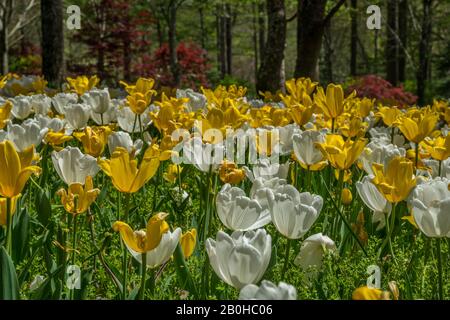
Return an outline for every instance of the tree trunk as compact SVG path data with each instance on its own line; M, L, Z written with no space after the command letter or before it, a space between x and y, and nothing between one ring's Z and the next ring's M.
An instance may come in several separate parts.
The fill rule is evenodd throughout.
M430 60L430 47L431 43L432 23L432 6L433 0L423 0L423 10L422 31L421 38L419 46L419 66L417 74L417 89L418 101L419 105L423 105L425 103L426 85L426 81L428 73Z
M201 41L201 45L204 50L206 47L206 32L204 18L204 14L203 9L201 6L198 10L199 14L200 23Z
M334 81L333 70L333 56L334 52L332 44L332 35L330 23L329 23L325 26L324 39L325 44L324 65L325 63L323 79L328 83L332 83Z
M232 73L232 23L231 12L231 8L229 4L226 4L225 8L226 12L225 23L225 31L226 53L226 74L230 75L231 77Z
M176 22L177 8L175 2L170 2L172 3L169 8L168 17L168 31L169 45L170 67L173 78L173 83L176 88L180 85L180 77L178 61L177 56L177 51L176 28Z
M357 9L358 11L357 4L357 0L351 0L351 49L350 68L350 72L351 76L355 77L357 74L357 55L358 35L358 24L357 17L358 19Z
M400 83L405 82L406 78L406 54L408 38L408 18L407 20L408 12L408 0L399 0L398 17L398 34L400 42L400 45L398 59L398 79Z
M314 80L319 80L318 68L317 68L321 50L324 32L324 19L326 3L326 0L299 0L298 3L299 13L297 29L297 58L295 72L295 78L308 77Z
M266 37L265 32L266 26L265 17L264 12L265 14L264 2L260 1L258 7L258 19L259 39L259 55L262 59L264 52L266 41Z
M255 85L256 83L257 75L259 63L258 39L258 12L257 3L253 1L252 5L253 19L253 39L254 59L254 67Z
M268 37L258 74L256 90L258 91L268 91L275 92L280 89L282 89L282 67L283 63L286 38L286 29L287 25L286 20L285 4L284 0L267 0L268 30Z
M4 22L1 24L3 25L0 31L0 58L1 70L3 75L7 74L9 71L9 57L8 53L9 49L8 39L7 32L8 32L7 28L7 24Z
M387 0L387 31L386 52L385 50L386 58L386 79L395 86L397 86L399 80L398 57L399 49L397 36L398 32L398 9L397 0Z
M42 71L45 78L52 86L60 86L63 80L64 68L64 46L63 15L63 5L62 0L41 0L41 17L42 39Z

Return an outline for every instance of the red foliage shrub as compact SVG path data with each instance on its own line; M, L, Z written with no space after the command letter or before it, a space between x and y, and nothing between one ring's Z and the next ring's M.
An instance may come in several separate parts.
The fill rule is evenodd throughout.
M356 91L358 97L375 99L379 102L386 105L402 107L415 104L418 98L414 95L404 90L403 86L395 87L389 82L378 76L374 75L367 75L360 78L354 83L348 87L348 93Z

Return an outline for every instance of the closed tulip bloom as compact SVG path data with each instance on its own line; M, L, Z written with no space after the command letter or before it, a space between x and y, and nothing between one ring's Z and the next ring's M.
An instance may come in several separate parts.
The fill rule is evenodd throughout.
M314 98L315 102L324 114L329 118L334 119L341 115L344 111L344 92L342 86L338 85L331 84L327 87L325 95L323 88L319 87L317 92Z
M439 118L438 114L433 113L424 111L425 112L417 112L410 116L405 116L399 120L399 124L398 126L401 131L410 142L419 143L431 134L435 129L437 122Z
M328 160L333 167L340 170L348 170L354 163L362 153L367 142L367 139L359 139L355 141L349 140L344 141L343 137L340 135L336 135L332 134L326 136L324 143L318 143L316 144L319 149L322 153Z
M350 205L352 203L353 197L353 196L350 189L347 188L343 188L341 194L342 203L345 205Z
M377 187L381 194L391 203L397 203L406 199L409 195L411 191L416 185L416 180L414 173L413 163L408 159L401 157L396 157L390 161L386 169L384 165L376 164L373 165L374 177L372 181Z
M384 294L382 290L365 286L358 288L352 293L352 300L384 300L383 298Z
M38 121L32 119L28 119L21 124L22 125L10 124L8 126L8 138L16 147L17 151L22 152L29 148L33 146L37 148L41 144L43 139L48 132L48 128L41 128Z
M151 250L146 252L146 263L147 267L153 269L158 267L166 263L172 256L180 240L182 231L179 227L172 232L168 230L162 234L161 240L157 247ZM127 245L129 251L136 260L140 263L142 263L142 253L137 252L132 249Z
M279 232L284 236L290 239L298 239L304 236L309 230L317 219L323 207L323 200L321 196L313 195L308 192L300 193L291 185L280 186L276 191L267 190L267 195L270 213L273 223Z
M308 169L312 171L317 171L323 169L327 164L326 160L324 156L321 151L317 148L316 143L325 143L325 134L319 131L309 130L310 131L305 131L297 135L293 136L295 156L300 164L304 169Z
M406 151L404 148L400 148L393 144L385 144L378 140L376 140L369 143L361 154L359 159L365 172L370 175L373 175L373 171L372 166L376 163L381 164L385 166L394 158L399 156L404 158L406 155Z
M105 89L93 89L85 93L80 97L85 104L89 105L94 113L103 114L108 111L111 105L111 101L109 91L106 87Z
M362 181L356 183L356 188L359 195L363 201L366 206L373 212L372 221L374 223L379 223L377 230L384 228L386 222L385 218L389 216L391 212L392 208L392 204L386 200L386 198L380 192L376 186L372 182L373 176L365 176Z
M187 259L192 255L195 249L196 244L197 240L197 230L195 229L191 229L193 230L188 231L181 236L180 244L183 252L184 258Z
M0 198L0 226L7 226L7 198ZM20 198L21 194L20 194L12 198L11 199L11 203L10 214L12 215L16 212L17 202Z
M87 127L81 132L77 132L73 134L76 139L82 143L84 152L96 158L102 155L106 146L108 139L108 137L111 133L111 128L104 126L102 127Z
M115 152L112 154L111 159L103 159L98 162L105 174L111 177L112 182L116 189L124 193L135 193L139 191L145 183L147 183L155 174L160 164L159 153L153 146L148 148L138 169L138 161L132 158L125 148L117 148Z
M93 183L92 177L88 176L87 175L84 187L82 184L76 183L70 185L67 191L64 189L60 189L57 194L61 197L61 202L65 210L75 216L86 212L90 206L96 199L101 190L94 188Z
M277 287L277 285L267 280L263 280L260 286L250 284L241 289L239 296L239 300L297 300L297 291L295 287L284 282L280 282Z
M47 116L38 114L35 117L35 121L39 124L40 128L45 129L43 128L48 128L48 131L59 132L64 130L66 125L65 120L63 119L55 118L51 118Z
M218 277L228 284L239 290L249 284L254 284L260 281L268 268L271 256L271 244L272 246L271 236L263 229L257 229L259 230L246 232L238 231L233 232L231 236L221 231L217 233L216 240L209 238L206 241L206 248L210 261L212 267Z
M139 254L145 253L157 248L161 241L164 234L169 231L169 225L164 221L168 215L167 213L158 213L150 218L148 222L145 230L133 231L129 225L120 221L114 222L113 227L114 231L119 232L122 239L128 248Z
M245 231L257 229L262 227L269 223L271 219L269 211L265 208L262 207L257 199L251 199L247 197L242 189L235 187L231 187L228 183L222 187L216 198L216 203L217 213L222 223L228 228L234 231L239 230Z
M11 112L15 119L23 120L26 119L32 112L32 106L30 97L26 96L18 96L10 99L10 102L14 105Z
M295 259L294 264L299 266L305 271L312 267L317 268L315 269L320 270L323 264L323 257L326 252L333 252L336 250L336 246L333 240L326 236L321 233L319 233L311 236L304 240L299 253Z
M74 92L81 96L86 92L93 89L100 81L100 79L96 76L86 77L88 76L79 76L75 78L72 78L69 77L66 79L72 90Z
M415 222L419 228L427 237L438 238L446 237L450 238L450 189L449 191L450 180L443 178L436 178L436 179L420 184L416 187L412 195L410 203Z
M85 104L73 104L65 107L65 119L67 123L69 128L73 130L78 130L82 129L86 127L90 117L91 112L89 106Z
M163 174L163 178L167 181L171 183L175 183L178 179L183 169L181 166L175 164L171 164L170 166L169 164L167 171Z
M233 184L235 185L240 183L244 180L245 176L245 172L243 169L239 169L236 164L232 163L233 162L224 161L220 167L219 170L219 176L222 182L225 183Z
M0 142L0 196L8 198L12 198L19 195L22 191L26 183L32 174L39 174L41 170L38 166L32 166L32 162L34 154L34 148L29 148L19 155L13 144L9 141Z
M31 106L33 111L37 114L44 115L44 116L48 114L51 109L52 102L51 98L43 94L37 94L39 95L34 95L30 97Z
M55 109L60 115L64 115L66 111L65 107L68 105L76 104L78 101L78 95L75 93L57 93L52 99L52 104Z
M84 184L87 176L94 177L99 170L96 159L92 156L83 154L78 148L68 147L58 152L52 152L52 160L56 171L61 179L69 186L75 183Z
M112 99L110 103L110 107L108 109L105 113L97 113L91 110L91 114L90 116L93 121L98 125L109 125L113 123L118 121L118 112L120 104L119 103L120 100Z
M143 146L143 140L137 139L134 143L129 133L121 131L118 132L115 132L108 136L108 145L110 154L113 154L118 147L123 148L127 150L131 155L135 156L139 154Z

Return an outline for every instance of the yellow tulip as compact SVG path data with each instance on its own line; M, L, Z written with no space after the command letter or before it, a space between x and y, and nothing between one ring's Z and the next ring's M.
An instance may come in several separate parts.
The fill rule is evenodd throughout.
M380 107L376 115L377 118L381 118L384 124L389 127L392 127L397 120L402 114L401 110L395 107Z
M342 121L338 121L338 125L339 129L343 136L350 138L364 136L365 132L368 128L368 124L365 122L359 117L344 117L346 118L342 118ZM341 116L340 118L337 119L341 119Z
M0 226L7 226L7 198L0 198ZM21 194L19 194L11 199L11 206L10 211L11 217L16 211L16 206Z
M132 159L126 149L122 148L116 148L116 150L111 157L111 159L105 159L99 160L99 165L106 175L110 177L115 188L124 193L135 193L140 190L144 184L150 180L156 173L160 163L160 151L154 146L152 146L147 149L138 170L138 163L136 159Z
M42 94L44 93L48 83L43 77L38 76L34 82L33 81L32 86L35 94L36 93Z
M364 149L367 143L367 139L362 138L355 141L348 140L344 141L343 137L340 135L331 134L333 135L327 135L324 143L320 143L316 144L318 148L322 153L329 161L334 168L341 170L348 170L358 158Z
M370 288L366 286L365 286L358 288L353 292L352 296L352 300L385 300L386 295L382 290L374 288Z
M351 192L348 188L344 188L341 193L342 203L345 205L350 205L352 203L353 197Z
M288 92L292 97L298 101L302 100L304 94L309 95L313 93L316 88L318 84L317 82L312 82L310 78L301 78L297 79L293 79L286 81L285 85Z
M82 95L86 92L94 88L100 81L100 80L97 76L93 76L89 78L86 76L79 76L75 78L72 78L69 77L66 79L69 84L69 85L74 92L81 96Z
M6 125L11 113L11 111L13 107L12 103L9 101L7 101L0 109L0 129L3 129Z
M196 244L197 236L197 229L193 229L183 234L180 240L180 244L184 255L184 258L187 259L193 254Z
M358 115L362 118L368 117L370 113L374 106L374 99L362 98L364 99L358 100L360 101L355 101L354 106Z
M57 193L61 198L61 202L68 213L75 215L81 214L86 212L90 206L96 199L101 190L93 187L93 181L91 176L87 176L84 187L82 184L76 183L70 185L67 191L64 189L60 189Z
M125 86L125 89L129 95L131 95L135 93L140 93L144 95L145 95L149 92L152 92L152 94L156 94L156 90L153 90L155 82L154 79L148 78L139 78L136 83L137 84L131 85L130 85L122 81L120 83Z
M83 144L84 152L96 158L100 156L103 153L108 141L108 137L112 132L109 127L104 126L102 127L86 127L83 132L76 132L72 135Z
M32 174L39 174L41 170L38 166L32 166L31 164L34 158L34 148L31 147L20 154L18 154L13 144L9 141L0 143L0 196L8 198L12 198L19 195L22 191L27 181Z
M450 135L448 135L445 137L440 136L434 139L425 139L421 145L422 145L425 150L429 153L431 157L439 161L443 161L450 157Z
M171 164L170 166L169 164L167 171L163 174L163 178L167 181L171 183L173 183L177 180L183 169L181 166L175 164Z
M325 95L323 88L319 87L317 92L314 98L315 103L320 109L328 118L335 119L339 116L344 112L344 106L345 102L344 97L344 92L342 86L338 85L331 84L327 87Z
M169 227L165 220L168 215L167 213L158 213L150 218L147 224L146 230L141 230L133 231L131 227L127 224L123 222L118 221L113 224L113 230L120 233L122 239L129 248L139 253L145 253L154 249L158 246L161 241L162 235L168 231Z
M394 157L389 163L386 168L380 164L373 164L373 171L375 176L372 181L385 198L387 200L392 203L397 203L405 200L416 185L416 179L414 176L414 166L412 161L402 157Z
M437 114L429 112L416 112L411 116L405 116L397 122L399 122L398 127L408 140L415 143L419 143L422 141L434 131L439 117Z
M236 184L238 184L244 180L245 176L245 172L243 169L239 169L236 164L232 162L224 161L220 167L219 171L219 175L220 179L223 183Z
M55 132L50 130L46 135L44 139L45 142L53 147L58 146L73 139L73 137L65 134L64 130L63 130L59 132Z

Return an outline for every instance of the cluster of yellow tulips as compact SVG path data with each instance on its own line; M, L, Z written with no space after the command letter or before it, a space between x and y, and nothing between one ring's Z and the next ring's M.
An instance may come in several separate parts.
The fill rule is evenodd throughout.
M366 274L353 281L352 293L340 297L346 299L450 298L448 263L450 230L450 107L446 101L435 101L431 106L402 108L382 105L373 100L346 93L341 85L331 84L324 88L309 79L293 79L286 82L286 93L260 93L262 98L250 99L246 88L234 86L196 91L157 88L154 80L141 78L131 84L121 82L121 89L100 88L100 78L83 76L67 79L61 90L50 89L43 78L7 75L0 80L0 237L2 265L11 266L1 271L10 281L3 282L3 298L43 298L76 299L97 297L131 299L186 297L190 298L301 299L304 288L313 289L327 270L326 260L352 257L357 252L375 263L384 264L384 270L399 267L398 250L411 249L414 257L431 253L435 260L429 262L438 275L432 283L433 293L427 296L411 288L410 278L386 279L385 288L366 286ZM67 271L69 266L83 269L79 287L66 285L72 277ZM168 281L173 293L166 295L156 284ZM234 287L237 291L219 291L223 285ZM284 255L278 252L277 248L284 248Z

